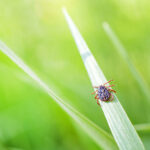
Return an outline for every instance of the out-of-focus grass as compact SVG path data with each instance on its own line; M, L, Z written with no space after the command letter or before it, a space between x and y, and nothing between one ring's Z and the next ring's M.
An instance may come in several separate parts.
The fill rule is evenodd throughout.
M127 51L121 43L117 37L117 35L115 35L115 33L111 28L107 22L104 22L103 25L103 27L106 33L112 42L113 44L116 48L116 49L128 66L128 68L132 74L134 78L137 82L138 83L140 88L141 88L141 92L142 90L144 94L147 98L147 100L150 100L149 95L149 89L142 76L141 76L136 68L129 57L126 51Z
M150 82L149 77L150 73L149 66L150 65L149 36L150 31L149 26L149 10L150 5L148 0L142 1L122 1L112 0L108 1L72 0L55 1L43 0L6 0L0 2L0 38L4 41L22 57L46 82L54 85L54 89L61 91L60 95L67 98L69 103L74 105L78 110L98 125L107 131L109 131L104 115L99 111L94 98L89 94L93 91L83 65L77 51L73 40L69 32L60 9L64 4L78 25L80 30L85 38L101 66L107 77L116 81L116 86L117 94L130 119L135 124L150 122L150 116L149 105L143 99L145 98L131 74L119 55L115 51L101 26L102 21L108 21L121 39L134 63L149 85ZM35 88L34 83L4 55L0 52L0 139L2 147L9 148L45 150L49 149L99 149L68 117L52 100L49 104L49 97ZM149 136L140 134L148 150L150 146L148 141L150 140Z
M72 106L67 103L66 100L61 98L56 92L51 89L51 86L47 85L44 81L43 82L40 78L25 62L12 51L4 42L0 41L0 50L20 68L33 80L37 83L37 86L41 88L47 94L63 109L72 119L77 122L79 127L80 126L85 132L87 134L97 143L100 147L101 148L109 150L115 150L118 148L116 144L111 135L106 132L101 128L99 127L82 114Z

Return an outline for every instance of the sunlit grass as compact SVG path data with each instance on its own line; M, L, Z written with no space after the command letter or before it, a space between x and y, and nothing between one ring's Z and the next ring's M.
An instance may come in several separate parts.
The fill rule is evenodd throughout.
M96 103L92 94L93 90L85 68L69 30L61 10L62 6L66 6L69 12L89 46L98 63L108 79L115 79L114 88L117 92L117 96L124 109L138 132L146 149L150 149L150 138L148 128L146 125L150 122L150 110L144 94L138 85L128 66L120 55L115 51L116 47L113 46L102 27L102 23L105 21L109 23L119 39L126 49L128 54L148 85L150 82L149 78L150 72L149 67L150 63L149 38L149 17L150 1L146 0L142 1L120 1L112 0L108 1L72 0L55 1L43 0L1 0L0 5L1 12L0 19L0 39L6 43L13 51L16 54L30 66L42 80L66 102L72 106L89 120L97 127L101 129L110 135L111 133L108 125L102 110ZM100 145L106 143L96 139L99 133L97 129L91 128L86 131L76 122L47 94L41 88L38 84L34 81L7 57L0 51L0 144L0 149L5 150L23 149L24 150L50 150L48 149L57 150L96 150L103 149ZM92 131L92 136L88 133Z
M131 123L122 107L116 95L115 94L113 102L108 103L100 101L99 101L112 133L118 145L119 149L124 150L128 149L132 150L135 149L139 150L144 149L144 147L132 124ZM85 42L80 33L73 22L65 9L63 9L63 11L70 29L73 37L75 41L84 64L90 78L91 82L93 86L98 86L106 82L108 82L107 81L101 69L98 65L91 52Z
M38 83L38 84L52 99L56 101L63 110L68 113L68 115L72 117L82 128L99 146L104 148L105 149L115 150L117 147L112 137L107 133L103 130L97 126L87 118L84 116L79 112L62 99L53 92L51 88L38 77L30 68L30 67L25 64L18 56L1 41L0 42L0 50L7 56L16 64L26 73L34 80Z
M116 49L120 54L128 66L128 67L134 78L135 78L139 85L141 89L147 98L147 100L149 100L150 102L149 91L150 91L145 81L136 68L129 57L125 48L122 44L118 38L115 34L113 30L111 28L108 23L104 22L103 25L103 27L106 33L116 48Z

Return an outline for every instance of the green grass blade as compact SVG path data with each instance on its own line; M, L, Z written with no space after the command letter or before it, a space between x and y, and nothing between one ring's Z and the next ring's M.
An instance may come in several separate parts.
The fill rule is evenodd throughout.
M115 139L120 149L121 150L144 150L144 147L142 142L141 141L141 140L136 132L135 128L133 126L124 110L121 105L116 96L113 97L115 97L113 101L108 103L100 101L101 105L101 108L99 109L102 109L107 120L108 124ZM73 37L75 41L78 48L80 54L84 63L85 67L87 71L93 86L97 86L107 81L102 71L98 65L91 52L88 47L77 28L70 17L65 9L63 9L64 14L67 22L71 31Z
M120 54L121 55L128 66L128 67L130 70L130 71L140 86L141 89L146 96L148 100L150 100L149 95L149 89L143 78L138 71L132 62L127 53L126 50L119 40L114 32L111 28L108 23L104 22L106 23L103 23L103 27L106 33L116 48L116 49Z
M111 135L110 135L102 129L100 128L87 118L63 100L52 91L47 84L42 81L21 59L9 48L1 41L0 42L0 50L6 55L16 64L26 73L34 80L38 83L48 95L53 98L66 113L73 118L92 139L102 148L108 150L116 150L117 148L117 146L114 140Z
M144 123L142 124L138 124L134 125L135 129L139 132L143 132L148 133L150 132L150 123Z

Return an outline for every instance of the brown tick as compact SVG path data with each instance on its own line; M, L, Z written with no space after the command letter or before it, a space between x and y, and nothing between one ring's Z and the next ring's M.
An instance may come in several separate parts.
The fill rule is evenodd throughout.
M96 91L95 91L91 94L95 94L96 93L95 99L97 100L97 104L100 105L99 100L104 101L112 101L114 97L112 93L111 92L117 93L116 92L116 91L108 87L110 87L115 86L113 85L106 86L106 84L107 84L112 81L114 80L111 80L107 82L102 85L98 86L94 86L95 89L96 87Z

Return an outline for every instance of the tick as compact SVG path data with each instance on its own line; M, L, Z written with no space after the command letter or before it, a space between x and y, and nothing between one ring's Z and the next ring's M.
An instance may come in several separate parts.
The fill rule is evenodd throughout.
M91 94L95 94L96 93L95 99L97 100L97 104L100 105L99 100L104 101L112 101L114 97L112 93L110 92L112 92L116 93L117 92L109 87L111 87L115 85L111 85L105 86L110 82L114 80L111 80L107 82L102 85L98 86L95 86L93 87L97 89Z

